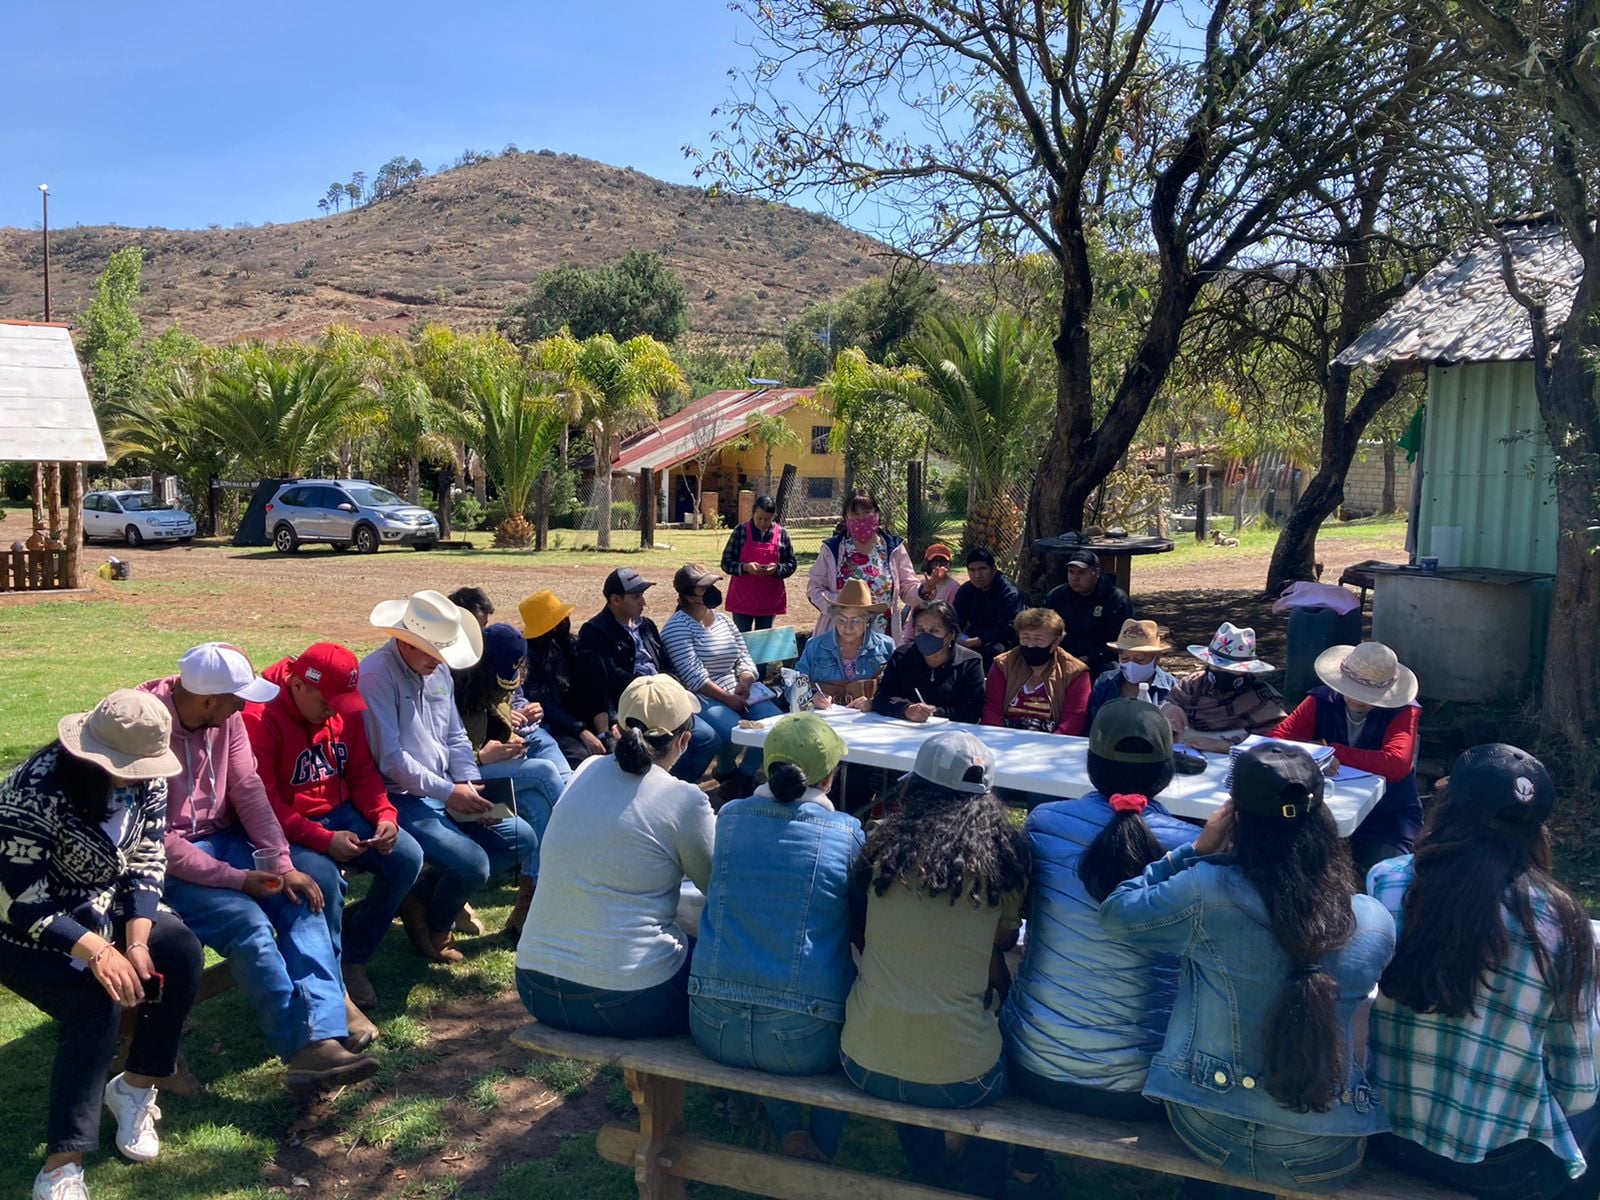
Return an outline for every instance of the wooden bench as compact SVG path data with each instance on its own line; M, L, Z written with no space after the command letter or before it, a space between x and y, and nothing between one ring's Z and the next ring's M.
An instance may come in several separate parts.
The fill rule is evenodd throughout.
M856 1200L951 1200L957 1192L710 1141L684 1132L684 1087L689 1083L793 1101L876 1118L969 1135L1176 1176L1237 1184L1241 1182L1192 1155L1165 1123L1140 1125L1086 1117L1008 1097L983 1108L964 1110L932 1109L878 1100L854 1088L842 1076L786 1077L723 1066L704 1057L688 1038L626 1040L577 1035L532 1022L511 1035L512 1044L529 1051L621 1068L639 1114L638 1126L610 1121L598 1132L597 1151L602 1159L633 1168L641 1200L682 1200L686 1181L693 1180L785 1200L846 1195ZM1457 1196L1370 1163L1354 1186L1337 1194L1347 1200L1443 1200ZM1286 1192L1282 1197L1309 1198L1317 1193Z

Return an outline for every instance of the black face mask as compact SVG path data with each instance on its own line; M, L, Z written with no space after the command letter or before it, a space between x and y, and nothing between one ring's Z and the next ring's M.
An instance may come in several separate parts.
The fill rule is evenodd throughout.
M1054 647L1019 646L1021 655L1025 663L1031 667L1037 667L1043 665L1051 659L1054 653Z
M717 609L723 602L723 594L717 586L714 585L707 587L702 598L702 603L709 609Z
M1223 692L1234 692L1240 690L1245 682L1245 676L1241 674L1232 672L1222 672L1208 669L1206 673L1209 683L1217 690Z

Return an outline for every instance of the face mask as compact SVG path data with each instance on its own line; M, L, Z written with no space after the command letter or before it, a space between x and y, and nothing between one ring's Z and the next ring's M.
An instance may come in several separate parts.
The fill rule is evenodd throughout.
M709 609L717 609L723 602L723 595L718 587L712 585L707 588L701 602Z
M934 657L945 649L946 643L944 636L933 634L926 633L916 635L915 644L919 652L926 657Z
M877 514L867 514L847 518L846 527L850 537L857 542L871 541L878 531L879 518Z
M1209 683L1217 690L1223 692L1233 692L1238 690L1243 686L1245 681L1244 676L1230 672L1220 672L1209 669L1206 673Z
M1154 662L1143 664L1131 661L1125 661L1120 664L1122 674L1127 681L1137 684L1152 681L1158 665Z
M1021 646L1020 651L1024 662L1031 667L1037 667L1043 665L1050 660L1054 652L1054 647Z

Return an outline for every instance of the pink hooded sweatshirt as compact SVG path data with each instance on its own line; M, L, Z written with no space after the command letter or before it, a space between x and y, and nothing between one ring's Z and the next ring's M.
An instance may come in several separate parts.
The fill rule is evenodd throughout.
M169 780L165 849L169 876L194 884L242 891L246 872L220 861L192 843L239 823L256 848L278 850L280 871L292 870L287 841L261 781L241 713L233 716L220 728L191 731L182 726L172 697L178 675L143 683L139 689L156 695L167 705L172 717L171 747L185 767L182 774Z

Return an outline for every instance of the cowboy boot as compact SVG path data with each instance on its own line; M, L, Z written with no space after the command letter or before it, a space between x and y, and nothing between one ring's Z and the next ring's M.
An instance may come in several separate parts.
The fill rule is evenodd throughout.
M481 936L487 931L470 904L463 904L454 921L454 932L470 936Z
M426 909L422 901L413 893L408 896L399 909L399 915L410 942L420 957L432 962L451 963L463 961L465 956L451 944L452 936L450 932L434 933L429 929Z
M344 1048L353 1054L359 1054L379 1038L379 1030L347 994L345 1003L347 1020L348 1036L341 1041Z
M525 876L519 879L517 897L502 933L504 937L514 943L519 941L530 907L536 884L535 880Z

